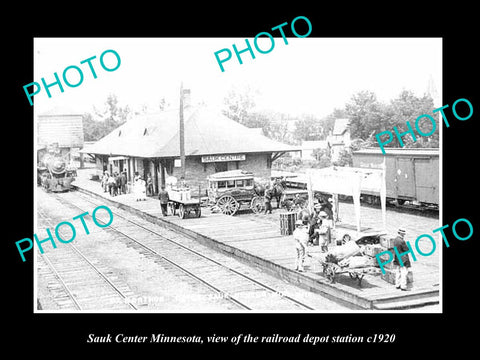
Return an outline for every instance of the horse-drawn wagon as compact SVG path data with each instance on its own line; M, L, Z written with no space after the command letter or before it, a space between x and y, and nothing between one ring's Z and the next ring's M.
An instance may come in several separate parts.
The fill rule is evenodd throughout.
M215 209L227 215L233 215L242 209L249 209L256 213L261 212L264 208L264 199L263 197L264 187L258 183L255 182L253 173L242 170L231 170L233 171L218 172L208 177L208 202L212 209Z
M302 190L289 191L285 189L285 185L279 179L270 185L269 180L261 181L256 181L253 173L242 170L231 170L233 171L218 172L208 177L208 189L207 189L209 205L214 209L216 209L227 215L233 215L242 209L250 209L255 213L259 213L265 210L265 201L264 199L265 191L269 191L272 199L276 199L277 208L281 208L283 200L294 200L296 193L305 198L306 191Z

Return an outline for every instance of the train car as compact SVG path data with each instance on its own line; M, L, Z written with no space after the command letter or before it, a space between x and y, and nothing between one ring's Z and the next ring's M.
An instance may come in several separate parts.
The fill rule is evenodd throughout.
M39 160L37 167L37 183L43 187L48 192L61 192L68 191L72 188L71 183L75 179L76 169L72 168L68 166L64 156L54 147L50 147L47 153L38 152Z
M439 201L439 148L387 148L385 156L379 148L368 148L352 152L353 167L366 168L381 168L385 159L386 173L386 196L389 201L395 200L398 205L402 205L407 201L421 205L438 207ZM373 194L361 194L370 202L376 202L377 200Z

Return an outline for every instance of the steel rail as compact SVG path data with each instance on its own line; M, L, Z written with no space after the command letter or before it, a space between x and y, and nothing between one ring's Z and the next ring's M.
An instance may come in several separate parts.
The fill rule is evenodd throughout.
M114 291L120 295L125 301L127 298L118 288L115 284L111 281L76 247L72 243L68 243L71 249L93 269ZM81 311L81 307L76 300L70 290L68 290L68 287L62 279L51 262L48 258L45 253L41 253L42 257L47 260L47 263L55 274L56 274L60 281L67 291L69 295ZM136 311L138 309L130 302L123 302ZM52 225L51 220L45 216L43 218L51 227ZM42 212L39 207L36 211ZM58 232L62 234L62 230Z
M304 303L289 296L284 295L279 293L278 291L271 287L247 275L229 267L213 259L171 239L155 231L136 222L131 220L115 211L114 213L115 215L134 225L139 227L176 245L187 251L207 260L231 272L252 282L269 291L281 295L285 299L297 305L309 310L315 310L315 309ZM156 252L155 250L149 248L145 245L140 243L138 240L132 239L134 241L138 243L139 245L149 249L149 251ZM82 199L95 205L99 205L96 203L90 199L85 198L85 196L81 195ZM120 233L130 238L128 235L124 234L119 230L111 226L109 227ZM82 209L77 205L67 201L67 202L76 207L80 210L84 211L86 210ZM162 254L157 253L157 255L165 258Z

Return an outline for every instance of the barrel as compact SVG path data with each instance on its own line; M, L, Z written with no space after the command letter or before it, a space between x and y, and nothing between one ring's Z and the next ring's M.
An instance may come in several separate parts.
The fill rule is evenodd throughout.
M295 229L295 224L297 217L297 213L295 212L287 212L283 213L280 213L280 231L281 235L291 235Z

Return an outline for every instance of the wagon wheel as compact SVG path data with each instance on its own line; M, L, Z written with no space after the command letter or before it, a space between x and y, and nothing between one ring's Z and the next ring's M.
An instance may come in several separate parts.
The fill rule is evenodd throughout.
M170 209L170 211L172 215L173 216L174 216L176 211L175 212L176 208L175 210L175 204L172 202L171 201L168 205Z
M197 218L201 217L201 209L199 205L195 210L195 214Z
M343 245L352 240L351 236L348 234L344 234L343 238L342 236L341 244Z
M183 219L185 218L186 214L185 206L182 204L180 204L179 207L179 213L178 213L180 218Z
M230 215L234 215L237 211L239 208L239 203L232 196L228 195L224 195L217 201L217 205L220 209L223 214Z
M363 279L365 275L366 274L360 274L362 275L357 275L358 285L360 288L361 286L361 284Z
M330 283L333 283L335 279L335 275L336 271L334 267L332 266L326 266L323 271L325 276L326 276Z
M265 210L264 206L264 202L262 198L263 197L255 196L251 201L250 207L252 211L256 214L260 213Z

